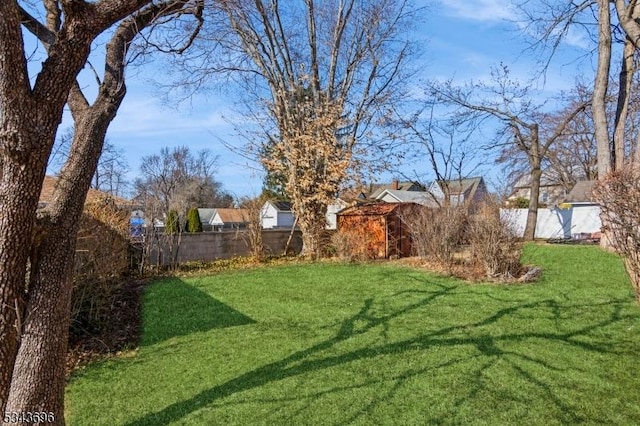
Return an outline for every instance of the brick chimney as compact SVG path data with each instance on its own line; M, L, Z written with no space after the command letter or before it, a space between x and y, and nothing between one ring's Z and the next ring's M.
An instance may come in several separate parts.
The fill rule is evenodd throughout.
M399 181L396 179L395 178L392 182L392 189L394 190L398 190L399 186Z

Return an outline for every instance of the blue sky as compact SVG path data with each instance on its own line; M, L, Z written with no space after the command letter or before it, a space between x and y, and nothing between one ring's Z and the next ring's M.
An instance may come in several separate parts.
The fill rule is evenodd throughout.
M138 174L141 157L159 152L161 147L188 145L194 150L207 148L220 155L217 177L226 190L237 196L259 194L263 176L246 160L227 149L223 141L232 144L241 143L235 134L231 123L236 122L233 110L233 99L222 95L197 96L177 107L163 104L155 88L147 83L145 76L159 73L157 69L149 68L130 75L127 82L128 92L116 118L110 127L107 137L109 141L125 150L125 155L131 169L129 176L131 180ZM518 25L508 21L516 18L513 10L501 0L448 0L437 3L423 0L416 3L428 5L426 20L416 33L416 38L423 46L421 73L416 79L416 90L420 90L419 79L442 79L453 78L460 83L470 80L482 80L488 78L491 67L501 62L510 67L513 76L522 81L530 80L534 60L523 51L527 46ZM570 44L562 47L562 55L553 63L543 88L543 93L551 95L572 86L575 74L580 72L588 81L594 71L588 62L572 63L570 58L584 53L587 44L578 34L570 37ZM496 167L488 161L477 170L486 175L490 181L500 175ZM423 168L425 163L406 164L405 172L411 170ZM398 175L397 170L380 176L381 182ZM61 128L71 125L70 118L66 115Z

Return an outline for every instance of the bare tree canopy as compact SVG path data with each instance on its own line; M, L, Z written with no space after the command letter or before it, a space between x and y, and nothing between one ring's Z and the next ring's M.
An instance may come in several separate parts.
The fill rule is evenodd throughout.
M458 120L476 126L481 126L486 120L496 126L496 136L492 143L487 144L486 148L497 148L503 151L521 152L526 159L531 179L531 194L524 238L530 240L534 238L536 224L540 183L543 162L554 143L566 135L568 127L588 105L588 100L575 102L566 107L566 112L554 119L550 119L550 113L545 112L543 105L536 103L529 87L523 86L511 78L507 67L503 66L492 70L492 81L488 83L469 83L463 86L456 86L450 81L440 84L432 84L428 91L442 104L453 108L453 115Z
M166 147L161 149L159 154L142 157L140 169L141 177L135 180L136 198L143 203L148 214L158 217L165 217L170 210L176 210L181 214L185 214L190 207L229 207L233 202L233 197L221 190L221 184L214 179L218 158L209 150L202 150L194 154L187 146L170 149Z
M210 12L215 24L199 61L188 63L189 76L223 75L230 76L240 83L254 103L247 108L259 118L263 134L250 145L249 150L256 158L267 152L270 156L261 158L266 169L280 173L286 182L285 189L293 204L304 238L305 254L316 255L318 251L318 234L324 227L323 217L327 205L336 194L349 169L364 155L364 147L373 148L366 155L379 154L380 130L389 111L388 106L402 98L405 78L409 71L406 60L412 52L412 46L407 39L409 26L418 14L408 1L370 0L302 0L282 2L277 0L248 2L239 0L219 2Z

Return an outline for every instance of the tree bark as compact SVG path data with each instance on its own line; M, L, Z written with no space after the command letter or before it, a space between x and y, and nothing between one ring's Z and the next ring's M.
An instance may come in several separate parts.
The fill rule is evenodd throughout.
M90 108L75 109L76 125L70 159L62 170L50 205L40 212L41 233L37 239L30 258L31 270L23 335L17 357L6 411L17 412L54 412L56 424L64 424L64 391L70 305L72 288L72 275L75 253L75 238L86 195L93 175L87 171L95 170L101 151L108 124L115 118L116 111L125 94L123 89L113 94L102 89L95 105ZM80 91L77 85L73 92Z
M592 107L597 147L598 178L601 180L605 178L611 170L611 151L609 135L608 122L606 114L606 99L610 69L612 34L611 36L609 0L598 0L599 16L598 23L599 31L598 54L598 61L594 87Z
M527 215L527 219L525 228L524 237L523 237L525 241L533 241L535 238L535 234L537 222L537 216L538 212L541 175L542 175L540 159L538 158L530 158L531 171L530 174L530 185L531 185L529 206Z
M619 170L625 165L625 135L633 77L635 72L635 61L634 59L636 48L630 39L626 38L624 47L620 73L619 74L619 88L614 127L612 157L615 170Z

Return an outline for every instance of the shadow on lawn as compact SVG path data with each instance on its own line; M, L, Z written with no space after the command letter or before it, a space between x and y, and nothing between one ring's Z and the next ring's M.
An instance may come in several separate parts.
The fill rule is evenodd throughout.
M154 304L147 303L144 307L145 332L141 344L143 346L149 346L177 336L185 336L192 333L243 325L254 324L254 320L214 298L208 294L178 279L171 279L154 284L152 289L156 294L152 300L158 301Z
M342 321L335 336L311 347L294 353L278 361L270 363L200 393L191 398L172 404L157 412L148 414L128 426L169 424L228 396L292 377L341 365L360 360L376 358L380 356L427 350L436 347L474 346L477 352L468 356L403 372L395 376L303 395L295 395L281 399L264 401L272 402L308 399L310 405L313 399L328 393L385 383L393 385L385 392L379 386L379 393L354 414L339 423L348 424L370 413L377 405L389 400L411 378L474 359L480 360L482 365L471 373L474 379L463 396L454 401L446 417L429 420L438 423L450 421L449 415L455 415L459 407L478 396L486 386L483 380L484 372L500 362L506 362L520 378L541 390L547 400L562 413L561 422L581 422L595 419L585 419L562 400L561 396L555 395L551 385L537 378L520 364L531 363L550 371L562 372L546 360L501 348L500 342L517 342L530 339L553 341L566 345L577 347L589 352L606 353L616 352L609 342L591 343L583 339L595 330L619 321L621 307L626 301L612 300L606 303L613 308L610 317L600 322L589 324L577 330L549 333L532 331L510 333L506 331L498 335L484 334L477 329L492 324L507 316L517 315L520 311L534 309L546 309L552 311L554 316L559 315L563 307L552 300L543 300L506 307L476 322L445 327L400 341L364 347L340 354L330 354L318 359L317 354L332 348L340 343L366 333L379 326L387 327L390 320L415 311L455 292L460 286L430 283L430 290L414 290L420 299L388 314L375 314L374 299L366 299L358 312ZM403 297L410 292L404 291L393 296ZM477 331L473 336L469 331Z

